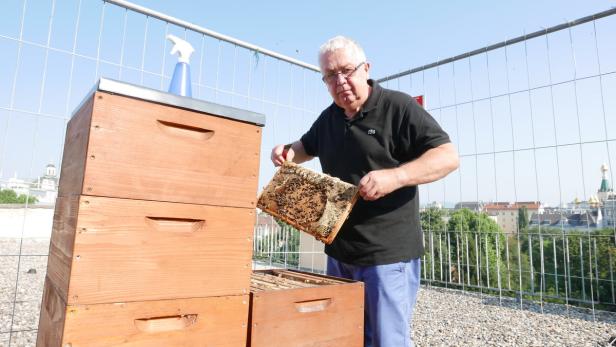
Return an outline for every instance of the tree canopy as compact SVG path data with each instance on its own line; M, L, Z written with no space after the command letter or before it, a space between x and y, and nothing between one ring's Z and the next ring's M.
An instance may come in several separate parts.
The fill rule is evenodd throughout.
M28 196L24 194L18 195L14 190L10 189L0 189L0 204L34 204L38 202L37 198L33 196Z
M427 231L446 231L446 224L444 220L444 213L442 209L432 207L425 210L420 213L420 217L422 230Z
M485 213L480 213L474 212L468 209L461 209L453 212L450 216L448 223L448 230L455 231L461 231L466 232L470 231L477 232L496 232L501 230L497 223L493 220Z

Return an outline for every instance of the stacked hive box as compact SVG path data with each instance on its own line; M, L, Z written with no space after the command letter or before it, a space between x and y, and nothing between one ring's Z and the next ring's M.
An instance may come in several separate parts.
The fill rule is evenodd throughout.
M251 285L251 308L249 342L249 347L290 346L318 346L359 347L363 346L364 319L364 283L343 279L289 270L258 270L253 273Z
M37 346L241 346L246 344L251 268L251 256L261 133L264 117L257 114L103 79L70 120L67 130L61 176L40 319Z

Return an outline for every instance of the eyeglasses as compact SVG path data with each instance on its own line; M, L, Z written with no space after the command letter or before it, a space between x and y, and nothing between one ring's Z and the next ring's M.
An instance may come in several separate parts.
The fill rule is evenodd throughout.
M366 63L362 62L359 64L354 68L345 68L339 71L330 73L322 77L323 82L332 84L337 81L338 75L341 75L344 79L348 79L352 75L363 65Z

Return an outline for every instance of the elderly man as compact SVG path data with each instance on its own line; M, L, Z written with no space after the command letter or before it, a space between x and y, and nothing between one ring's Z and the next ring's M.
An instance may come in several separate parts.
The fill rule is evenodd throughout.
M365 346L395 347L412 346L410 326L420 280L420 259L424 251L419 215L418 185L438 180L457 168L459 164L457 152L446 134L432 117L408 95L383 88L369 78L370 66L361 47L356 42L338 35L322 45L319 52L319 61L324 82L334 102L325 109L301 139L291 144L274 146L271 155L272 162L277 166L287 159L299 164L318 156L323 172L358 186L361 197L332 244L325 247L328 258L327 274L365 282Z

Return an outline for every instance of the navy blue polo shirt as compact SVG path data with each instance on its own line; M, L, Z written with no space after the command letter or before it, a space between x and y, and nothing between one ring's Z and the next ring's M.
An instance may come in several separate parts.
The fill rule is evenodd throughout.
M432 117L409 95L380 87L375 81L369 80L372 90L361 111L351 120L347 120L343 109L333 103L324 110L301 140L307 154L319 157L323 172L357 186L363 176L370 171L397 167L418 157L429 149L450 142L449 137ZM424 251L419 215L419 200L417 186L412 186L399 189L375 201L366 201L359 199L332 244L325 247L325 253L342 262L363 266L387 264L413 259L422 256Z

